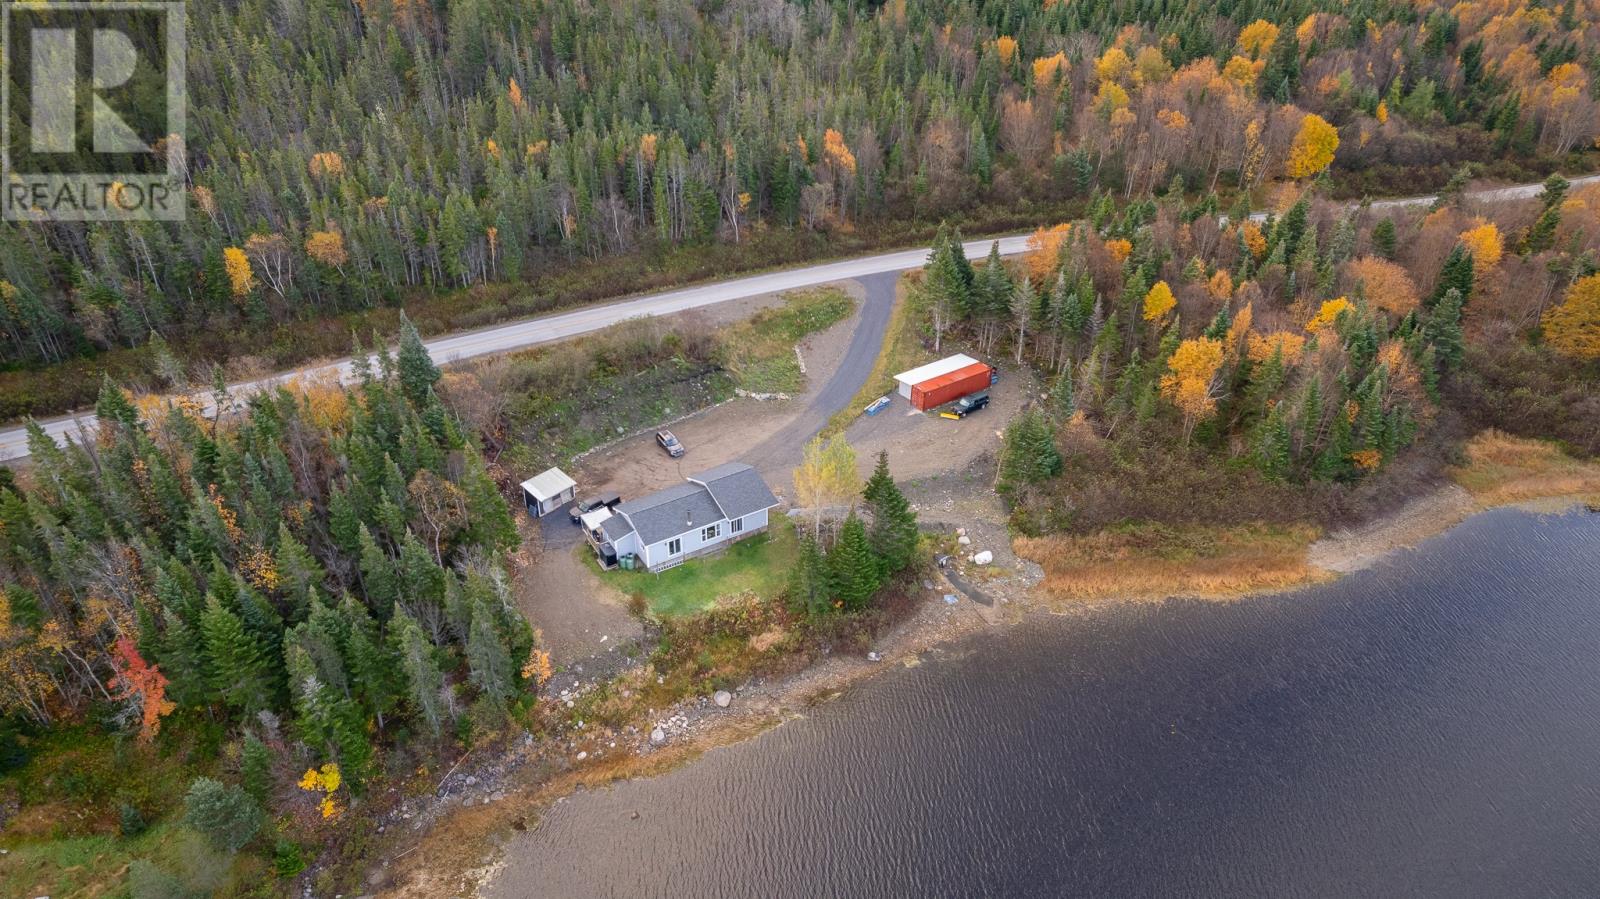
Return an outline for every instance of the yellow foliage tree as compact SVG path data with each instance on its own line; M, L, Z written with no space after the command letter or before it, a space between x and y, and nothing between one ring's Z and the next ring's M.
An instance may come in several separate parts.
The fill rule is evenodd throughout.
M317 152L310 158L308 165L308 172L315 177L338 177L344 173L344 165L341 155L335 152Z
M1065 69L1066 59L1063 52L1058 52L1052 56L1037 58L1031 64L1033 80L1036 87L1046 87Z
M1202 337L1183 341L1174 352L1168 363L1169 372L1160 381L1160 391L1184 416L1184 440L1189 440L1196 425L1214 413L1216 409L1218 376L1224 359L1224 352L1220 340Z
M1238 38L1238 47L1252 58L1258 58L1269 53L1279 36L1280 30L1276 25L1263 19L1259 19L1241 29Z
M1244 57L1236 55L1230 58L1223 67L1222 76L1242 89L1251 89L1264 66Z
M226 247L223 252L225 269L229 279L232 294L236 297L243 297L255 290L256 282L251 264L245 252L237 247Z
M1143 304L1143 317L1148 321L1158 321L1165 317L1176 305L1176 299L1170 287L1165 280L1160 280L1146 294Z
M1459 236L1459 241L1472 253L1475 269L1480 275L1497 266L1503 256L1504 248L1503 239L1496 225L1479 217L1474 227L1462 232Z
M824 514L829 508L850 504L860 489L860 480L854 451L841 435L836 435L825 443L820 436L816 437L804 448L801 465L796 468L793 474L796 499L813 512L814 532L820 536L821 522Z
M1094 103L1096 110L1101 114L1108 117L1115 112L1126 109L1129 103L1129 95L1125 89L1113 82L1106 81L1100 84Z
M1375 117L1380 124L1387 123L1389 116L1388 107L1386 101L1380 101L1377 106L1375 112Z
M1140 49L1134 58L1134 75L1141 83L1150 84L1163 83L1172 77L1173 69L1163 53L1157 47L1147 46Z
M1266 251L1267 243L1266 238L1261 228L1254 221L1246 221L1241 228L1241 233L1244 244L1254 258L1258 260L1262 258Z
M1003 35L997 38L995 42L996 51L1003 65L1009 66L1015 57L1018 42L1012 37Z
M1097 77L1102 81L1121 82L1127 79L1133 69L1133 64L1127 53L1119 47L1113 46L1107 50L1096 62L1095 67Z
M825 130L824 139L824 156L827 162L844 174L852 176L857 172L857 160L846 143L841 133L834 129L830 128Z
M1323 303L1316 314L1304 325L1307 332L1314 333L1333 326L1341 314L1353 310L1354 306L1344 296Z
M1332 163L1339 144L1338 132L1336 128L1316 114L1307 114L1302 120L1300 127L1291 145L1286 168L1290 178L1299 179L1312 177L1322 172Z
M1562 304L1547 312L1542 321L1545 339L1558 352L1571 358L1590 361L1600 359L1600 275L1590 275L1575 282L1569 289Z
M314 231L307 240L305 245L307 253L312 259L342 272L342 267L349 261L342 234L336 230Z
M1125 261L1131 253L1132 245L1130 241L1120 238L1114 238L1105 241L1104 245L1106 250L1113 260L1119 265Z
M1303 335L1281 331L1262 334L1252 332L1248 337L1247 357L1253 362L1263 362L1270 359L1275 354L1280 354L1281 361L1287 366L1298 364L1302 357L1306 339Z

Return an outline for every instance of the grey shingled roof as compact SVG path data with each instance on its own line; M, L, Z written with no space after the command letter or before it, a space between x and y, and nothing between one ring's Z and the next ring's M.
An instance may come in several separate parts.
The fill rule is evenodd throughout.
M614 514L601 522L600 529L608 541L614 544L634 530L625 517Z
M778 502L759 474L751 466L740 463L728 463L691 476L690 480L704 485L729 519L739 518L757 511L775 506Z
M696 483L685 483L618 506L616 511L627 518L638 533L643 544L653 544L723 519L723 513L706 488Z

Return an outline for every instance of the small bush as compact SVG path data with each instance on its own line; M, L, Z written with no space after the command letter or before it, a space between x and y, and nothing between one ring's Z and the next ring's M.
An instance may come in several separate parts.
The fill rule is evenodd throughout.
M208 777L199 777L192 782L185 799L185 824L204 836L216 849L229 852L236 852L250 841L260 829L264 817L261 807L240 787L224 784Z
M143 833L148 827L148 823L139 808L132 804L123 802L119 810L119 822L121 835L125 838L133 838Z

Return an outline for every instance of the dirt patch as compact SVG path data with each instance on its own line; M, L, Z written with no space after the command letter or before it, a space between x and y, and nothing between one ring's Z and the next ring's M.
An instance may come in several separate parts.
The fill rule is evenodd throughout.
M1004 429L1039 393L1031 374L1001 364L1002 378L990 388L990 406L961 420L951 420L912 409L905 398L893 394L890 405L874 416L860 416L845 429L846 439L856 450L864 475L870 473L880 451L888 451L890 470L899 482L938 477L967 478L982 458L996 455Z
M538 524L524 519L523 534L531 561L519 569L515 582L515 593L519 610L540 629L542 644L557 666L566 666L599 654L619 652L642 638L645 630L639 620L626 609L626 597L602 582L580 559L578 552L585 551L574 543L548 545L539 532L542 526L568 526L564 512L558 512Z

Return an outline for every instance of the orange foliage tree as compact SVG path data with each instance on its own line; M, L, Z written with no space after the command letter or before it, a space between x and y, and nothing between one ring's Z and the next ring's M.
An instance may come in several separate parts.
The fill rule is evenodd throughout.
M1373 305L1399 318L1416 309L1419 303L1419 295L1416 285L1402 267L1379 257L1362 257L1347 264L1346 273L1349 278L1363 285L1368 299Z
M148 663L140 656L132 640L125 635L117 639L113 647L111 661L116 674L109 684L116 699L130 701L137 705L141 720L139 739L148 743L159 731L161 718L175 710L176 704L166 698L167 679L156 666Z
M1058 265L1061 246L1069 234L1072 226L1068 223L1062 223L1047 229L1041 228L1028 238L1024 262L1030 276L1035 283L1046 283Z

